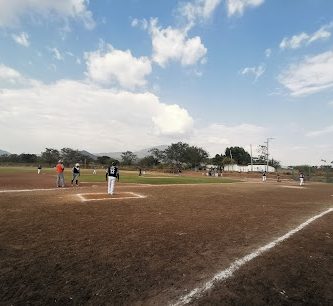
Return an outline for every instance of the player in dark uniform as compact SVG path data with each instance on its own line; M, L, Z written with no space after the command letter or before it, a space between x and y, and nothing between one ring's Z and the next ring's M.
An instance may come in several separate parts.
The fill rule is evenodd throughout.
M115 182L118 176L119 171L117 166L115 162L113 162L111 166L109 166L107 170L108 180L108 194L112 195L114 191Z
M72 187L75 181L77 187L79 184L78 185L78 181L80 174L80 167L79 163L76 163L74 167L72 169L72 178L71 183Z

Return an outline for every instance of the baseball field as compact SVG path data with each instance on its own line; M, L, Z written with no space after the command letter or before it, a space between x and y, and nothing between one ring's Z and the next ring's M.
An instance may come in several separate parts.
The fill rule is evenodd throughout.
M113 197L106 194L105 173L101 169L95 176L87 171L82 173L80 187L71 187L70 182L70 172L66 176L66 188L55 188L55 175L53 169L45 169L38 176L34 169L16 168L0 168L0 305L333 305L333 184L307 182L301 188L296 181L286 180L279 182L269 176L266 183L262 183L260 174L249 178L215 177L187 174L177 176L155 173L140 177L134 172L122 172Z

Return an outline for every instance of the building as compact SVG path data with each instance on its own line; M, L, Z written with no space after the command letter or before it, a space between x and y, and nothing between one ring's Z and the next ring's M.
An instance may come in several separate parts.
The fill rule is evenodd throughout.
M248 165L246 166L234 164L229 164L231 165L225 165L224 167L224 171L233 172L263 172L265 171L269 173L273 173L277 170L274 167L270 166L268 166L268 171L267 169L267 165L263 164Z

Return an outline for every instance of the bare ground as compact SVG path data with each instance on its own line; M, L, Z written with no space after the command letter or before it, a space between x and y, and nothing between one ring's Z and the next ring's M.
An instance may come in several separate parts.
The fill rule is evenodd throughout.
M235 259L240 258L294 228L309 218L333 206L333 186L326 184L313 184L300 188L294 183L277 183L272 181L265 184L258 182L212 185L146 186L118 184L116 188L116 196L121 198L124 192L135 192L147 198L94 200L90 195L88 201L82 202L79 193L98 193L107 192L105 184L85 184L81 187L50 190L0 193L0 304L6 305L165 305L175 302L183 295L210 279L215 273L228 267ZM245 265L232 277L193 301L196 305L332 305L332 273L333 269L332 226L332 213L320 219L275 248ZM27 174L16 175L0 174L0 190L36 188L54 188L55 176Z

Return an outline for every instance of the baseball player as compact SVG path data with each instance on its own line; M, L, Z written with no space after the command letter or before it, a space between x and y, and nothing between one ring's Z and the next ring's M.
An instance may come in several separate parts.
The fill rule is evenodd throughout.
M114 190L115 182L118 176L118 171L119 173L118 167L117 167L115 162L113 162L111 166L109 166L107 170L108 180L108 194L113 195Z
M56 166L57 178L57 182L56 180L57 187L65 187L64 172L64 168L63 161L61 160L59 160L57 165Z
M303 172L300 172L299 177L300 183L299 184L300 186L304 185L304 176Z
M76 163L74 167L72 169L72 176L71 185L73 186L75 180L76 186L78 186L78 179L80 175L80 167L79 163Z
M265 182L266 182L266 177L267 179L266 175L266 171L264 171L262 175L262 181Z

